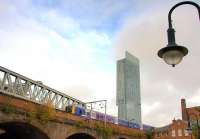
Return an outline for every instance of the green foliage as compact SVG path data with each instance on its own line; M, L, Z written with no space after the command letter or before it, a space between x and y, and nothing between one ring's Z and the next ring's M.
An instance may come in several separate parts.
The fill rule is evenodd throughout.
M26 116L27 119L26 120L30 123L35 120L37 119L37 113L35 112L27 112L26 114L27 118Z
M75 124L77 128L85 128L86 126L83 121L77 121L79 122L75 122L77 123Z
M104 139L109 139L112 135L112 129L107 127L108 128L103 128L102 132L103 138Z
M2 111L8 114L10 114L14 112L15 112L15 108L10 105L4 105L4 108L3 106Z
M40 120L40 122L45 124L46 123L49 121L54 119L55 117L56 112L54 108L52 107L51 103L48 103L44 106L39 106L37 109L36 117Z
M99 123L96 123L95 125L95 129L98 135L101 136L102 136L103 139L110 139L110 137L111 137L113 132L111 128L107 127L106 127L103 125Z
M7 98L9 99L6 99L2 109L2 111L8 114L14 113L16 110L15 109L11 104L12 100L11 102L11 99Z
M72 107L70 107L68 106L66 110L67 113L72 113Z
M139 132L131 132L127 134L130 136L140 138L144 137L145 135Z
M192 133L195 138L196 139L200 139L199 130L199 128L197 124L194 124L192 127Z
M46 124L49 121L54 119L55 117L56 112L54 108L52 107L53 106L47 103L45 106L40 105L36 106L36 107L30 104L27 106L30 110L31 111L27 112L27 120L30 122L35 120L39 120L42 124Z
M153 139L153 132L150 130L149 130L145 132L146 138L149 139Z
M28 109L24 111L23 111L19 109L18 109L13 105L12 104L12 99L10 98L6 98L3 105L2 110L5 113L9 114L16 113L20 113L18 112L25 114L26 116L26 120L29 122L36 120L39 120L42 124L46 123L51 120L55 119L56 111L53 107L51 103L52 102L48 102L43 105L37 105L37 104L35 105L31 103L27 103L25 107Z

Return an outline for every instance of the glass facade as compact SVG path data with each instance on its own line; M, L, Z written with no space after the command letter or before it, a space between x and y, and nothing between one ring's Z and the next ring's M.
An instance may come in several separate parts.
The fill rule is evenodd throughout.
M118 114L118 118L121 119L127 120L132 122L136 122L141 125L141 106L140 87L140 77L139 64L139 60L128 52L126 52L126 56L124 59L120 60L117 61L117 96Z

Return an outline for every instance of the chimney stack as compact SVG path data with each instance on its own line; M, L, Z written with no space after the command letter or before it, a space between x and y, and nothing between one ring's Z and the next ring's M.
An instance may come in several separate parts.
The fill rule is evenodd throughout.
M186 100L185 99L181 99L181 104L182 116L182 120L187 121L188 121L187 115L186 104Z

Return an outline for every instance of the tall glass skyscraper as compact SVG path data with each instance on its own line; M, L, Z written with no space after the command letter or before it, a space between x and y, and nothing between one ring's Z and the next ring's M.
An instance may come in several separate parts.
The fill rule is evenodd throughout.
M141 105L140 86L140 77L139 62L138 58L134 57L134 56L127 52L126 51L125 58L117 61L117 99L116 99L118 107L118 118L130 121L132 121L136 122L141 125Z

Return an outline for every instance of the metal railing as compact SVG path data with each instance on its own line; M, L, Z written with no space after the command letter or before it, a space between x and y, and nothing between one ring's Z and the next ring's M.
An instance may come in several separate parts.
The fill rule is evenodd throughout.
M85 107L85 103L67 95L49 87L45 85L41 82L39 81L35 81L24 76L19 74L0 66L0 92L3 93L27 100L30 101L40 104L45 104L49 102L57 109L64 110L67 105L71 105L74 104L78 105L82 107Z

